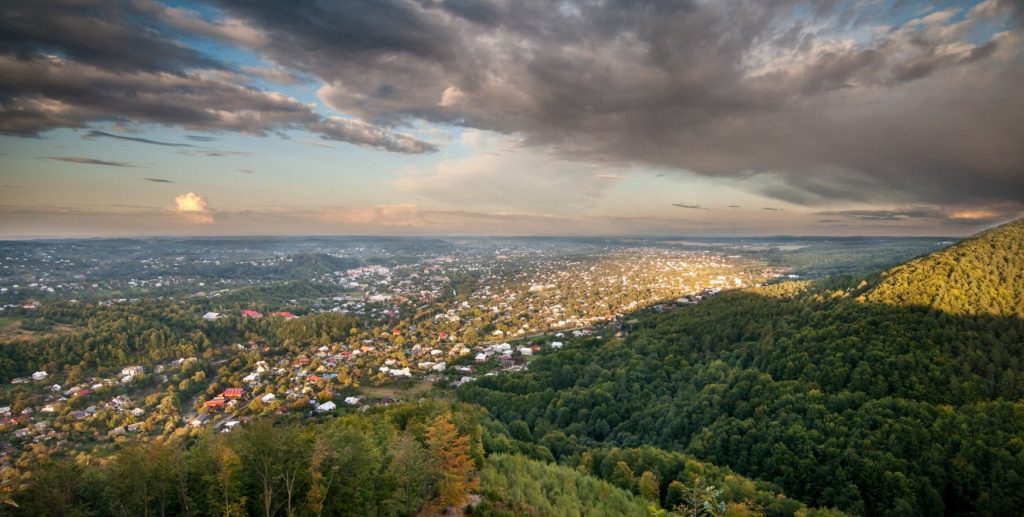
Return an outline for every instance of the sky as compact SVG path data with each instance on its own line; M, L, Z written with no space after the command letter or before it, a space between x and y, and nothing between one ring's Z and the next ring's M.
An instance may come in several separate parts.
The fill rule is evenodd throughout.
M972 2L728 0L658 1L446 0L222 0L210 2L139 0L37 0L0 3L0 238L172 235L965 235L1024 215L1024 2L1016 0Z

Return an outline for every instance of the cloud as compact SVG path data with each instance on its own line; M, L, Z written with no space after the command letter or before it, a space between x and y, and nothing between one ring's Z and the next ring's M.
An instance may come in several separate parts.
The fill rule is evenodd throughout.
M173 181L167 179L157 178L143 178L144 181L147 181L157 183L173 183Z
M255 172L255 170L251 169L238 169L238 173L239 172L247 174L254 174Z
M96 165L116 167L127 167L134 168L136 166L127 162L102 160L84 157L68 156L60 156L56 157L46 157L46 159L71 163L91 165Z
M205 198L192 192L190 192L175 197L175 212L184 217L187 221L198 224L212 224L214 221L212 211Z
M781 211L785 210L783 208L773 207L763 207L762 210L769 211Z
M134 142L163 146L176 147L194 147L190 144L165 142L157 141L145 138L119 135L97 130L90 130L83 138L89 139L102 137Z
M922 3L829 2L825 3L739 1L658 3L639 10L632 2L576 2L571 9L552 9L548 1L481 2L468 9L465 2L353 1L327 6L312 0L282 3L223 0L224 11L267 35L271 43L258 48L266 57L324 81L318 97L333 108L382 125L395 127L425 121L520 135L527 145L546 148L572 159L600 163L639 164L708 176L733 178L750 189L783 200L810 206L845 201L956 203L971 201L1024 199L1024 150L1016 137L1024 122L1020 85L1024 80L1020 2L1003 0L937 13ZM753 177L771 178L770 182L746 181Z
M203 142L210 142L215 141L218 139L210 136L196 135L185 135L185 138L192 141Z
M989 204L984 206L948 206L944 207L930 206L922 206L905 208L820 211L814 214L821 216L838 216L856 220L879 222L917 221L926 220L958 225L979 226L1001 222L1017 217L1024 211L1024 204L1017 202Z
M920 218L931 219L944 217L944 214L939 210L934 208L920 207L915 208L897 209L842 210L834 211L826 211L816 212L815 215L828 216L842 216L862 220L885 221Z
M409 135L394 132L357 120L347 119L339 117L330 117L311 124L310 129L321 134L321 138L328 140L334 140L348 142L361 142L372 147L395 152L410 154L416 154L433 152L437 150L437 146L417 139Z
M703 207L702 208L699 204L697 205L691 205L679 203L673 203L672 206L677 207L689 209L707 210L707 208Z
M845 204L982 206L1024 200L1024 146L1019 146L1019 128L1024 126L1024 10L1018 0L995 0L940 10L925 2L825 2L741 0L662 2L638 8L633 1L575 2L554 10L548 0L421 1L381 0L263 2L228 0L196 10L145 0L126 2L43 0L0 3L0 133L34 137L55 128L82 128L97 123L164 125L196 131L275 135L305 130L318 138L399 153L430 153L439 146L407 129L457 127L514 136L526 147L583 164L624 168L637 164L668 171L734 180L735 185L782 201L817 207ZM316 82L318 101L342 115L326 117L324 108L257 85L295 81ZM259 56L259 66L224 61L242 52Z
M80 128L98 122L157 124L204 131L229 131L263 136L289 130L307 130L325 139L396 152L421 153L434 151L436 146L390 128L359 120L326 118L310 105L278 92L257 89L249 79L259 75L255 70L241 71L176 39L181 34L216 39L237 45L256 46L264 43L262 33L233 18L210 21L189 10L168 7L146 0L131 2L81 2L74 0L44 0L0 4L0 133L31 137L55 128ZM88 135L162 145L182 145L128 137L97 131Z

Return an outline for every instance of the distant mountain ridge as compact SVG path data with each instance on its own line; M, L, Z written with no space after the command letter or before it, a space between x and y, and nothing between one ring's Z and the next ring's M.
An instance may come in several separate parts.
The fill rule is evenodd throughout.
M988 230L943 250L912 260L883 273L881 282L864 295L865 301L890 304L928 306L936 310L957 315L983 314L1024 318L1024 218Z

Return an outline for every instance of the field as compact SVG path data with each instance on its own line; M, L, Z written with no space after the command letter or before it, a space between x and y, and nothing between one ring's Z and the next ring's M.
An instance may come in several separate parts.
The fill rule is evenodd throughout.
M70 325L58 324L53 325L51 329L44 331L33 331L22 328L22 322L20 318L0 317L0 344L21 341L33 342L42 337L61 333L74 332L79 330Z

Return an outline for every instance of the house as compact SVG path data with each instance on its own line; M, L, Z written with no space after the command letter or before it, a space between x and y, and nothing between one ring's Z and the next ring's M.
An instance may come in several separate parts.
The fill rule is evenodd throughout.
M519 348L519 353L524 356L531 356L533 353L533 349L529 347L523 347Z
M286 320L290 320L298 317L292 313L285 311L280 311L282 312L278 312L272 313L272 316L280 317Z
M144 374L144 367L136 365L138 366L132 366L126 367L121 370L121 375L133 377Z
M145 414L145 410L141 408L135 408L131 410L131 414L136 417L140 417L144 415Z
M48 373L45 371L38 371L34 373L33 373L31 377L33 381L40 381L44 380L48 377Z
M205 408L210 410L224 408L226 400L222 397L215 397L215 398L205 402L204 405Z
M488 355L482 352L476 355L474 359L478 363L483 363L487 361L489 357Z
M242 310L241 313L242 317L258 319L263 317L263 314L254 310L250 310Z
M118 426L108 432L108 437L113 438L125 435L125 426Z
M349 396L344 399L344 403L351 405L357 405L361 402L363 397L359 396Z
M319 405L314 410L318 413L324 413L332 411L337 407L333 401L329 401Z
M556 349L560 349L564 346L562 342L558 341L555 341L550 344L551 348Z
M271 393L269 393L265 395L259 399L264 403L268 403L274 401L276 398L275 394Z
M208 313L204 314L202 318L207 321L214 321L223 317L223 315L219 313L215 312L206 312Z
M134 423L126 426L126 430L129 432L135 433L140 432L143 424L141 423Z
M243 388L227 388L222 392L221 396L227 399L237 399L242 397L244 392Z

